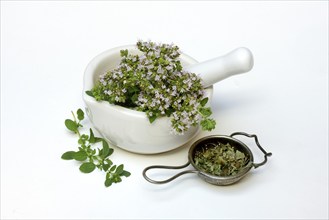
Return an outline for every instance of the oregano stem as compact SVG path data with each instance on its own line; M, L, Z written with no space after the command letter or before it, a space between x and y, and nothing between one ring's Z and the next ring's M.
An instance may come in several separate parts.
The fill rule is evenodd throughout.
M79 137L80 139L81 137L81 135L78 128L79 128L79 126L80 120L78 123L76 117L73 111L71 111L71 112L73 116L74 121L77 125L77 130L76 131Z

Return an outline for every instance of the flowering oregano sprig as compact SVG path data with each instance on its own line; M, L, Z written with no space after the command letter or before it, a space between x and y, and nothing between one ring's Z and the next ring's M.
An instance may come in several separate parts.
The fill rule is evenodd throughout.
M204 90L201 83L201 79L194 73L188 72L184 70L179 59L180 53L179 48L172 44L157 44L153 42L149 42L137 41L137 47L142 53L142 55L137 55L129 54L127 50L120 50L121 61L118 67L105 73L100 76L99 80L91 91L86 92L99 101L107 101L112 104L120 105L126 107L145 112L151 123L158 117L167 116L171 118L173 132L177 134L182 134L192 126L196 126L200 123L204 130L212 130L215 126L216 122L208 117L212 114L210 107L205 107L208 99L204 97Z

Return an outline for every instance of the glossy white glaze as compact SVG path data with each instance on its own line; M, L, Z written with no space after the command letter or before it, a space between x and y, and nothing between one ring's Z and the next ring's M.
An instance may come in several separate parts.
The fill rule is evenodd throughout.
M233 75L247 72L251 70L253 66L253 56L250 50L244 47L240 47L232 51L225 55L186 67L186 70L191 72L198 73L202 80L205 88Z

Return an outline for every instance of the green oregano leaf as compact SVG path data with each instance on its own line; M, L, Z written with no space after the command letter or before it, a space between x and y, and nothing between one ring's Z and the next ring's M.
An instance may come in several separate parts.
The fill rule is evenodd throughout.
M85 162L87 163L83 163L79 168L81 172L86 173L90 173L95 170L96 166L94 163L90 162Z
M101 142L103 139L104 138L96 137L95 138L95 143Z
M103 139L102 144L103 148L101 152L103 154L99 155L103 158L106 158L108 155L110 151L110 149L108 143L104 140Z
M84 112L80 109L78 109L77 112L77 117L80 121L84 119Z
M123 172L119 175L123 176L128 177L132 174L131 173L125 170L123 170Z
M200 108L199 111L203 117L209 117L212 113L211 109L210 108L206 108L202 107L204 108Z
M94 133L92 129L90 127L90 131L89 140L88 139L89 143L97 143L103 141L103 138L97 137L94 136Z
M216 121L212 119L205 119L201 121L200 125L201 125L203 130L205 130L210 131L214 129L216 124Z
M113 163L110 159L106 158L105 161L105 162L111 166Z
M155 115L151 115L153 116L148 117L150 123L152 123L156 120L157 116Z
M120 50L120 53L121 57L125 57L128 56L128 50L127 49L125 50Z
M111 186L113 182L112 179L106 179L104 185L105 183L106 188L107 187Z
M121 177L119 175L115 175L114 178L113 178L115 183L118 183L122 181Z
M138 100L138 95L139 94L135 93L131 96L131 102L134 103Z
M74 151L69 151L65 152L64 154L62 154L61 158L65 160L70 160L74 159L73 156L75 153Z
M86 94L92 97L96 97L92 94L94 93L90 90L84 92L86 93Z
M103 169L104 171L108 171L108 169L109 169L111 165L109 164L103 164Z
M95 143L96 142L94 134L91 128L90 129L89 142L90 143Z
M170 117L173 112L175 112L175 110L174 109L170 107L171 108L168 108L165 112L166 116L169 117Z
M106 153L105 158L109 157L111 155L113 155L111 154L115 151L111 148L109 148L109 150L107 154Z
M200 103L201 106L204 107L208 101L208 97L205 97L207 98L202 99Z
M76 133L77 133L78 127L77 123L70 119L66 119L65 121L65 125L67 129Z
M110 172L116 171L115 170L117 166L115 165L111 167Z
M85 161L87 158L87 153L84 151L80 151L76 152L72 155L73 159L74 159L78 161Z
M124 165L122 164L120 165L116 168L116 169L115 173L119 175L123 172L124 168Z

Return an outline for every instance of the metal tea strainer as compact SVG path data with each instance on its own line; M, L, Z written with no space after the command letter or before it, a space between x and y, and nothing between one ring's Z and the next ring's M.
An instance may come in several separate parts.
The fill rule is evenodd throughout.
M267 158L273 154L271 153L267 153L261 146L258 141L257 136L253 134L249 134L242 132L235 132L229 136L221 135L215 135L204 137L193 143L189 150L188 157L188 162L181 166L173 166L155 165L147 167L143 171L143 177L151 183L158 184L162 184L167 183L171 181L184 174L191 173L196 173L205 181L212 184L217 185L229 185L234 183L238 181L245 176L252 167L257 168L263 165L267 162ZM219 176L210 174L200 170L195 163L194 159L195 153L201 151L214 145L210 143L229 144L233 146L238 150L246 155L247 159L247 164L237 173L233 175L227 176ZM186 167L190 165L191 163L194 168L193 170L186 170L179 173L166 180L154 180L147 176L146 172L151 169L181 169ZM258 147L264 154L264 158L263 162L259 163L254 163L253 155L249 148L243 143L239 140L232 137L237 135L241 135L256 139L255 142Z

